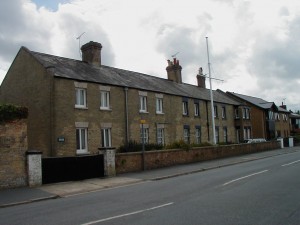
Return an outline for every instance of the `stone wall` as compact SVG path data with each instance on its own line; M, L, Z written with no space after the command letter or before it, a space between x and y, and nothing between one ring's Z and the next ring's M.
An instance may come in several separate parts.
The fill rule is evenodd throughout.
M27 185L26 153L28 147L27 144L27 120L19 120L3 124L0 124L0 188L18 187Z
M190 150L183 150L179 149L171 150L167 150L153 151L145 152L146 169L152 169L176 165L203 161L226 157L263 151L276 149L280 149L280 142L276 141L259 143L247 144L241 144L221 146L215 146L198 148L194 148ZM142 155L141 151L136 153L120 153L116 154L116 170L117 174L140 171L142 170Z

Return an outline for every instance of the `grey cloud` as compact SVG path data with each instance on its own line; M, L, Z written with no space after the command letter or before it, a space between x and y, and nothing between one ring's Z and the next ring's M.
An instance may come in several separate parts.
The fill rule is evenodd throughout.
M97 21L87 21L80 18L80 12L79 16L60 10L50 13L51 17L45 17L41 14L44 12L36 10L29 12L23 7L24 1L20 0L11 0L1 3L0 12L0 59L6 63L11 63L18 50L21 46L27 46L30 50L39 51L51 54L57 54L58 45L60 49L59 53L61 56L73 58L79 58L79 50L78 41L76 37L83 32L86 32L86 42L91 41L101 42L103 46L103 63L110 65L114 65L114 56L111 45L105 33ZM57 39L59 40L55 43L52 41ZM58 36L62 38L53 39ZM84 45L84 39L82 43Z

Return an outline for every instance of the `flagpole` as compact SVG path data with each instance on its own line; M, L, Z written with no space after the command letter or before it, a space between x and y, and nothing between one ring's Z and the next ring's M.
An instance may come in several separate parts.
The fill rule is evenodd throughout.
M216 145L215 127L215 123L214 106L213 100L212 85L211 70L210 65L211 67L210 63L209 54L208 41L208 37L206 37L207 52L208 64L209 75L210 91L211 108L212 125L212 130L213 136L212 141L213 139L213 145Z

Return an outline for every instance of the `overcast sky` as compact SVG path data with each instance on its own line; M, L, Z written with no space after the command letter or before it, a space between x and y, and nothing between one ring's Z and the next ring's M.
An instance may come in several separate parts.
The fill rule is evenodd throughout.
M91 41L99 42L103 45L102 52L102 63L106 65L144 73L159 77L167 78L166 68L167 62L175 53L183 68L182 73L183 82L196 85L196 77L199 67L203 67L204 73L208 74L206 42L208 36L210 58L212 69L212 76L225 81L212 81L213 89L219 89L262 98L279 105L283 102L292 110L300 110L300 0L294 0L191 0L92 0L11 0L0 2L0 81L1 83L13 60L21 46L25 46L31 50L80 60L79 45ZM80 40L75 39L83 33ZM206 83L209 89L208 79Z

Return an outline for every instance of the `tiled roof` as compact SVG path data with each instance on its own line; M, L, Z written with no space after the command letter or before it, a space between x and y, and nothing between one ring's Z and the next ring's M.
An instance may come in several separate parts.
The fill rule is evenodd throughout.
M228 92L228 93L252 104L260 108L265 109L269 109L273 107L274 105L278 111L283 112L289 113L289 111L281 107L277 107L274 102L269 102L257 97L249 96L232 92Z
M271 108L274 104L273 102L268 102L260 98L249 96L241 94L240 94L233 92L227 92L230 94L237 97L254 105L260 108L267 109Z
M210 100L210 94L208 89L197 87L198 86L183 83L181 84L165 79L145 74L102 65L100 67L92 65L82 61L55 56L37 52L29 51L44 67L56 77L88 82L126 87L168 94L205 100ZM240 104L239 102L217 91L213 91L214 102L236 105Z

